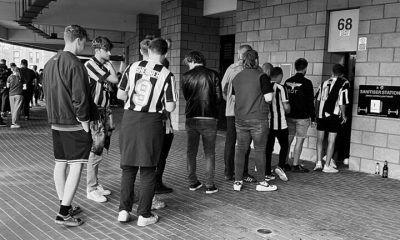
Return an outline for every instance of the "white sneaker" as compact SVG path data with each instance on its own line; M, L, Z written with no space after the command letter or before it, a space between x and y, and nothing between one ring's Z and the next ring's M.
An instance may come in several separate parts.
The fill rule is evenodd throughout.
M264 181L263 182L259 182L259 183L256 187L256 191L266 192L273 191L277 190L277 186L275 185L269 185L268 182Z
M120 211L118 217L118 221L122 223L126 223L130 221L131 217L129 212L125 210L121 210L123 211Z
M345 158L343 162L344 165L349 165L349 158Z
M331 159L330 163L330 167L337 169L337 166L334 159Z
M315 168L314 167L313 171L321 171L323 169L322 162L321 161L317 161Z
M161 201L158 197L154 196L152 200L152 203L151 210L158 210L166 207L166 206L165 202Z
M340 172L336 169L330 166L327 166L326 163L322 171L322 172L329 173L337 173Z
M101 195L106 196L111 195L111 191L109 190L105 190L102 185L99 184L97 187L97 190Z
M21 128L21 126L17 124L13 124L9 127L13 129Z
M145 218L142 216L141 215L138 217L137 226L140 226L141 227L149 225L154 224L158 221L159 217L157 216L159 215L153 214L154 215L148 218Z
M275 172L279 177L282 181L288 181L288 178L286 174L283 169L278 166L278 167L275 168Z
M87 198L96 202L103 203L107 201L107 198L100 194L99 191L95 190L87 193Z
M243 181L235 181L233 185L234 192L235 191L241 191L243 185Z

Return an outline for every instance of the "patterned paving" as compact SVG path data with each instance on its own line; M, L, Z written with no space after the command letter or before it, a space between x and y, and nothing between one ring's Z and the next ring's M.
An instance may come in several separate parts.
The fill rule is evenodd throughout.
M319 173L299 174L289 173L290 181L286 183L276 180L279 190L272 193L256 193L254 184L247 184L242 192L233 192L231 182L223 181L223 157L224 135L219 133L216 149L216 182L221 192L210 196L203 191L190 192L187 185L185 156L186 140L185 132L176 132L165 174L165 182L174 189L174 193L161 196L167 204L167 208L156 211L161 218L158 224L142 228L136 227L136 221L126 224L121 224L116 220L118 207L120 178L118 140L118 128L112 139L112 146L100 168L100 180L104 186L113 192L107 203L102 204L87 200L85 192L86 175L84 170L75 200L84 210L80 217L85 220L85 224L77 228L67 228L54 224L58 203L52 177L53 165L51 132L46 122L44 108L33 108L33 120L22 123L23 129L0 128L0 239L142 239L298 239L334 240L345 239L400 239L400 182L360 173L345 171L335 175ZM199 151L198 170L199 176L203 176L202 161L202 151ZM257 229L267 229L273 232L269 234L259 234ZM118 125L121 117L121 109L116 113Z

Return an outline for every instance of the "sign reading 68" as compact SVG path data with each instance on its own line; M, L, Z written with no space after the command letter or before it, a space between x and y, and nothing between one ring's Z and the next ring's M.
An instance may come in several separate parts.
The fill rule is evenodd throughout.
M142 107L147 105L149 100L150 95L152 90L152 85L150 81L149 80L141 79L137 81L135 87L135 92L133 96L133 101L136 106L140 106Z

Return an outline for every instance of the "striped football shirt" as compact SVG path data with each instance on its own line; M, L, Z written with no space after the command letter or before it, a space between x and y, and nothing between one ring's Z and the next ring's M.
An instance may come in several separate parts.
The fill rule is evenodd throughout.
M332 89L336 82L337 78L330 78L322 83L319 87L315 97L320 103L318 111L318 118L328 117L329 115L328 113L324 112L324 106L327 99ZM339 90L339 92L335 106L333 114L339 116L340 116L341 112L340 106L343 105L349 104L349 92L350 84L348 80L346 80Z
M177 100L174 77L172 73L160 63L149 60L150 61L144 60L129 65L123 74L119 87L119 89L128 92L128 99L123 109L144 112L155 112L162 113L165 107L165 102L174 102Z
M109 83L106 79L110 76L110 71L100 62L94 57L93 57L84 64L88 72L89 78L90 87L93 100L96 105L100 107L108 107L110 103Z
M272 102L270 106L271 109L270 114L271 120L270 118L271 129L276 130L280 130L285 129L287 128L287 124L285 114L285 110L283 106L283 103L287 103L289 102L288 95L286 88L280 84L279 84L275 82L271 82L273 85L273 97Z

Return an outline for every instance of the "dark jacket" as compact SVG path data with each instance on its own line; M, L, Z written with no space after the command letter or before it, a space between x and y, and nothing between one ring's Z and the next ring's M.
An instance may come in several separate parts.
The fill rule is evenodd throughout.
M8 78L11 74L11 70L7 68L7 66L3 64L0 64L0 92L6 89L6 83Z
M312 83L309 79L305 78L303 74L297 72L295 75L287 80L284 85L288 91L289 101L291 108L291 112L287 115L289 118L300 119L306 119L311 118L311 121L315 122L314 92Z
M21 77L21 78L26 85L27 88L26 91L32 92L34 88L34 84L35 80L37 77L36 73L33 70L26 67L23 67L19 68L20 73Z
M183 74L181 87L186 101L186 111L185 109L186 118L200 117L204 117L217 118L218 116L217 104L221 103L222 97L221 84L220 79L217 72L214 71L203 66L198 66Z
M89 79L87 71L85 67L77 57L71 53L66 51L61 51L49 60L44 67L43 76L43 88L46 100L46 105L48 117L48 123L55 124L76 125L80 123L76 120L83 121L89 121L93 113L95 106L90 94Z

